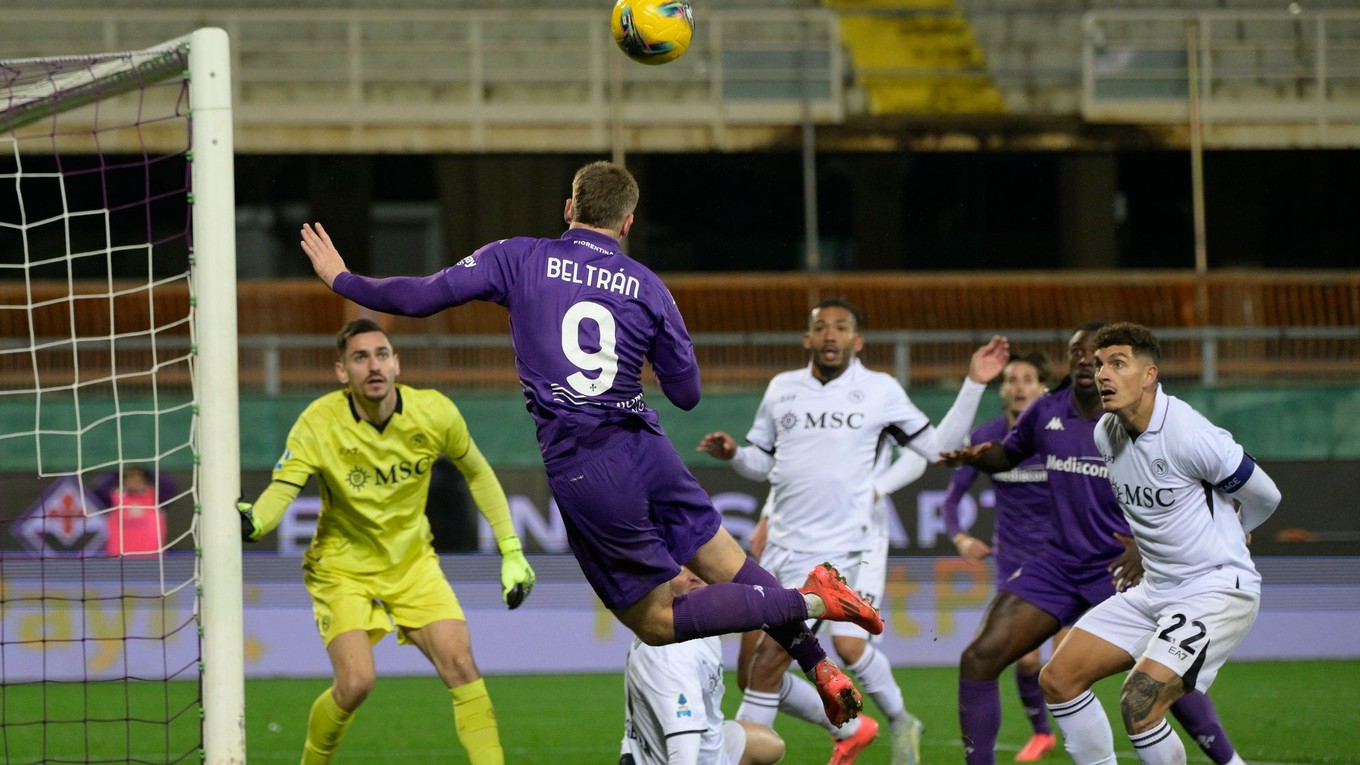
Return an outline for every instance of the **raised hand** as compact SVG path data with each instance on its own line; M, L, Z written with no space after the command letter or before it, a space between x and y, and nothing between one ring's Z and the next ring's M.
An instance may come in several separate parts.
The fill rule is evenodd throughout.
M976 350L971 357L968 377L975 382L984 383L989 382L1001 373L1010 359L1010 348L1008 339L1002 336L993 336L990 341Z
M318 222L314 227L309 223L304 223L301 232L301 247L308 257L315 272L328 287L332 287L336 277L348 270L338 251L322 225Z

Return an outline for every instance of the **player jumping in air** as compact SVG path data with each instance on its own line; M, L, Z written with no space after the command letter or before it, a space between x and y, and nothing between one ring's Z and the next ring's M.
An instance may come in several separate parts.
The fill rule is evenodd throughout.
M787 589L746 555L722 525L719 512L676 453L643 395L642 368L649 361L666 397L681 409L692 409L700 398L699 370L685 324L667 288L653 272L620 252L619 242L632 228L639 187L624 167L597 161L577 171L563 213L569 227L559 239L510 238L487 244L456 264L426 277L367 278L350 273L323 228L304 225L301 244L318 276L337 293L373 310L419 317L474 300L492 301L507 308L520 380L537 433L550 488L562 514L572 552L601 601L646 644L657 645L731 632L765 628L817 684L829 717L843 722L860 710L859 694L802 624L808 617L856 622L873 634L883 631L879 614L847 587L834 568L818 566L800 589ZM669 586L683 563L711 585L676 598Z

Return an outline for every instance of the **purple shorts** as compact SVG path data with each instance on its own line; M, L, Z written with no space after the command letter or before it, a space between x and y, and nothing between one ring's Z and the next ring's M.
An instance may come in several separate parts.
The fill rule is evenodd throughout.
M689 561L698 549L718 532L722 517L665 436L646 431L622 431L601 448L592 450L553 467L548 476L548 485L562 515L570 546L586 578L606 607L614 610L630 606L678 574L680 565Z
M993 559L995 578L995 587L999 592L1008 580L1026 563L1036 556L1029 554L1016 554L1008 551L1004 552L997 550L994 554Z
M1054 616L1064 626L1070 626L1086 611L1115 594L1111 573L1102 566L1090 566L1078 569L1070 565L1061 564L1046 554L1039 554L1024 563L1000 588Z

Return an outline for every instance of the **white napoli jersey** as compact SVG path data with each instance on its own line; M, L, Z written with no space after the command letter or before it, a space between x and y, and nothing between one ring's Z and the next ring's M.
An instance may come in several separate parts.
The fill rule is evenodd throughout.
M746 439L749 443L773 455L774 465L768 476L776 502L769 519L769 541L786 549L800 551L851 551L871 549L879 531L873 519L875 463L891 438L901 445L931 426L929 419L911 402L899 383L889 374L867 370L856 358L840 376L824 384L813 376L811 367L779 373L771 380Z
M721 641L717 636L661 646L648 646L635 638L629 651L625 675L626 695L624 748L631 752L638 765L667 765L667 737L696 732L702 735L697 765L722 765L725 761L721 704L724 691Z
M1227 587L1260 594L1260 577L1249 554L1243 529L1230 496L1246 477L1238 472L1252 464L1230 433L1216 426L1185 402L1165 394L1159 384L1148 430L1132 439L1114 414L1106 413L1098 422L1094 433L1096 445L1108 465L1111 484L1136 539L1146 572L1143 585L1157 592L1185 586L1195 590Z

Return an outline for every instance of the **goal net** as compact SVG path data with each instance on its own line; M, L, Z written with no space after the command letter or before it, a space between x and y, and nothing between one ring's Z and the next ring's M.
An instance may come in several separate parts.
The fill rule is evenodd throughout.
M225 32L208 29L142 51L0 61L0 569L0 762L243 762L240 553L234 505L239 489L236 377L235 259L229 59Z

